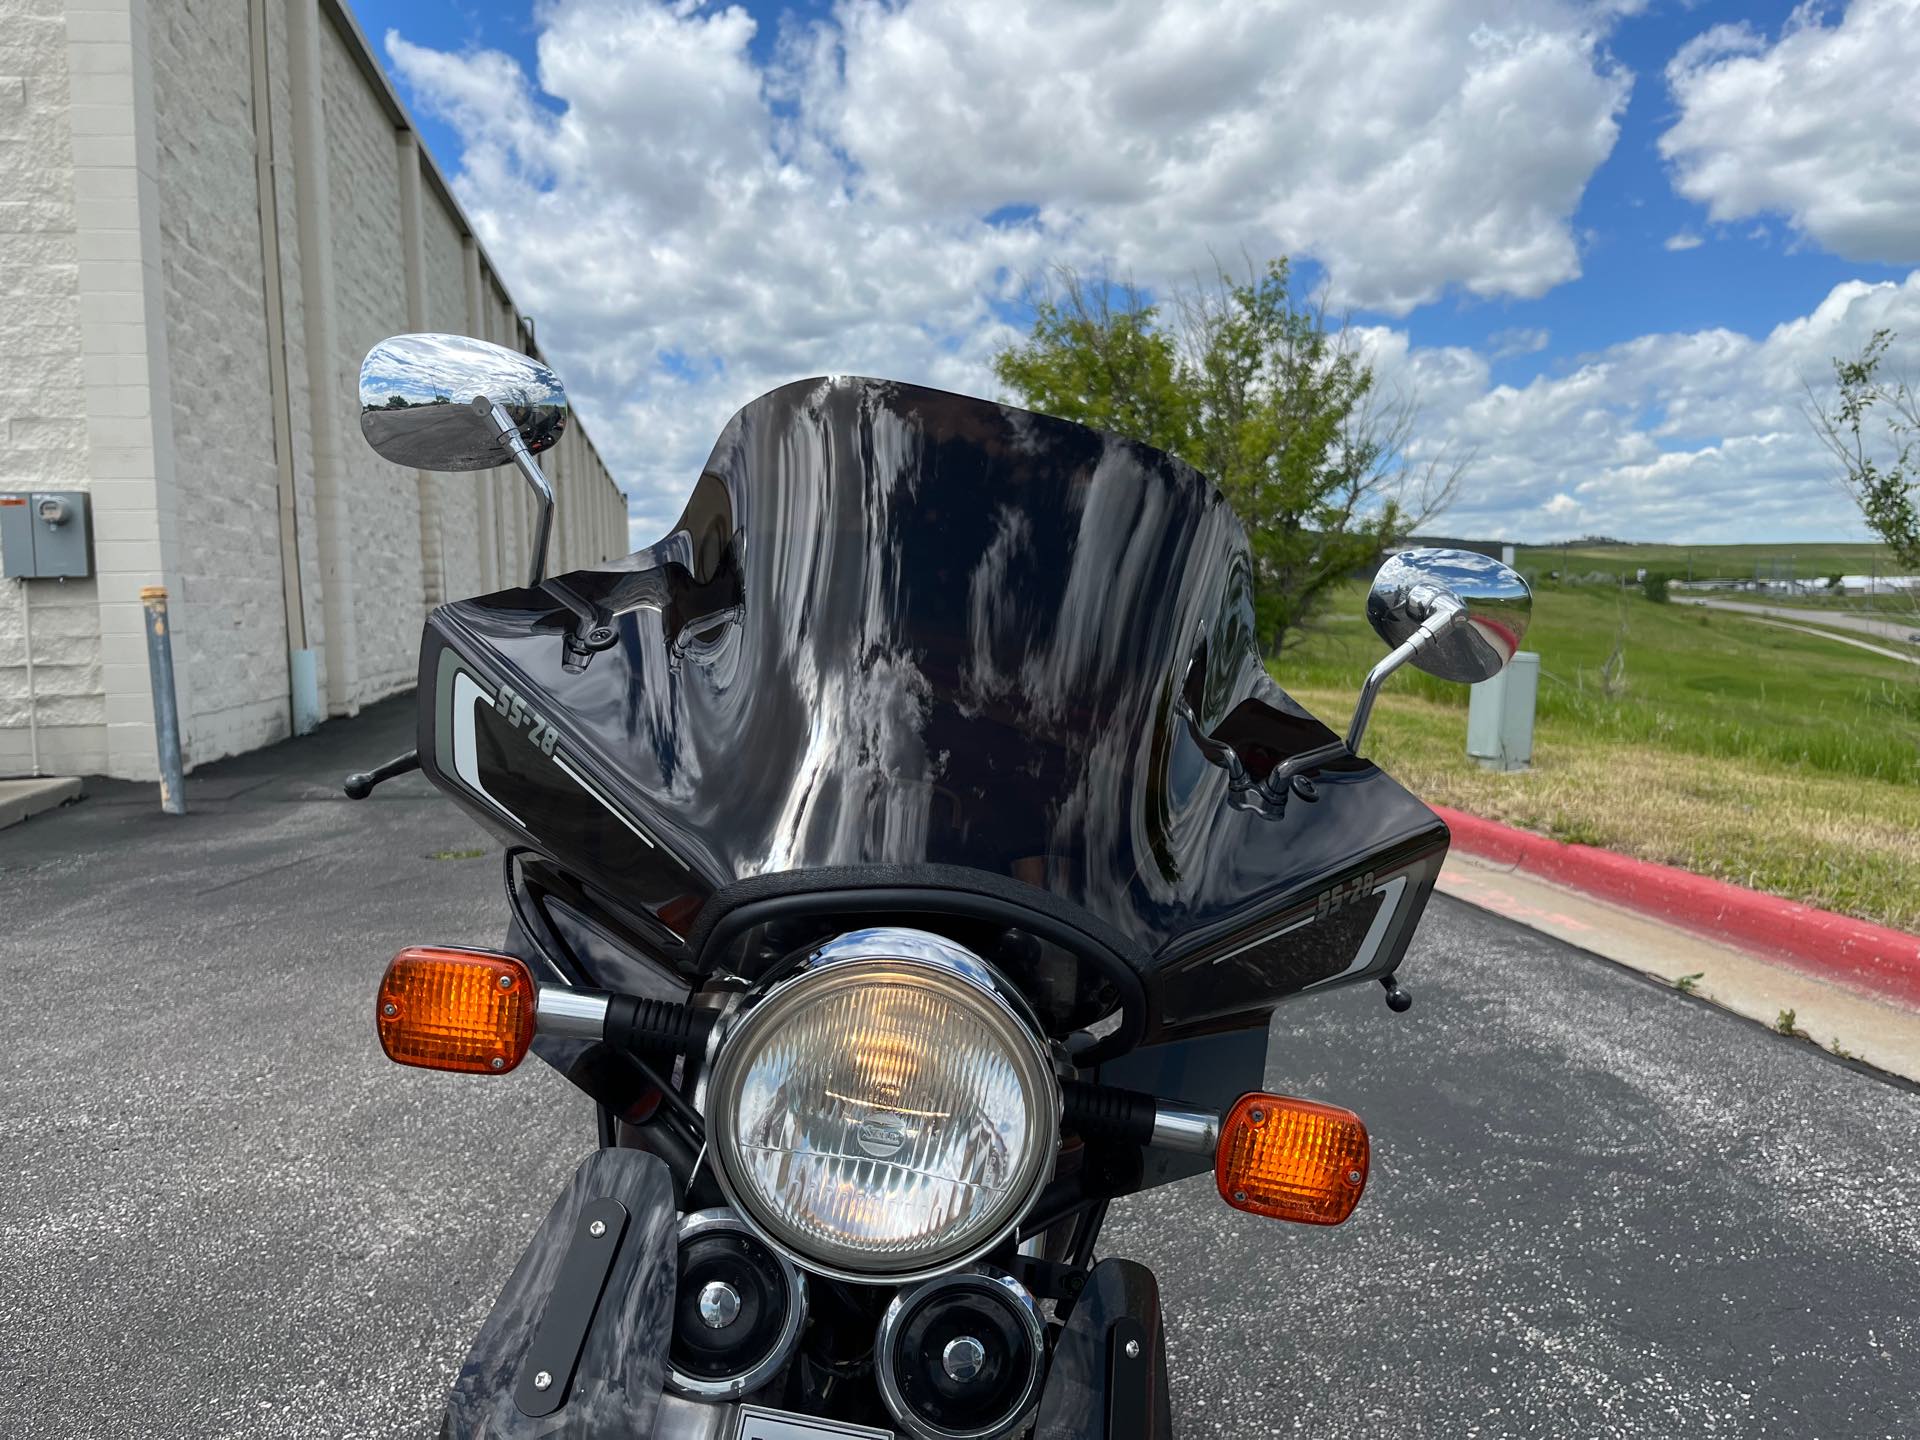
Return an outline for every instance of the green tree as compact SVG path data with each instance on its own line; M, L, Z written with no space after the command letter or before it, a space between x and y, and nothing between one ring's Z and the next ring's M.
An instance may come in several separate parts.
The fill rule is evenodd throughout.
M1416 455L1411 441L1415 407L1407 398L1384 398L1349 326L1330 327L1323 310L1295 302L1285 259L1237 279L1221 271L1212 284L1175 291L1165 313L1133 287L1061 269L1032 301L1036 319L1027 342L1003 350L993 362L997 376L1027 407L1118 433L1180 456L1217 483L1247 528L1253 560L1256 625L1271 654L1294 642L1332 585L1376 561L1384 548L1435 516L1451 498L1466 462L1445 452Z
M1858 505L1866 525L1889 548L1898 567L1910 573L1920 572L1920 402L1907 381L1882 378L1881 367L1895 335L1887 329L1876 330L1855 358L1833 360L1835 389L1828 399L1809 392L1808 418L1839 466L1838 481Z

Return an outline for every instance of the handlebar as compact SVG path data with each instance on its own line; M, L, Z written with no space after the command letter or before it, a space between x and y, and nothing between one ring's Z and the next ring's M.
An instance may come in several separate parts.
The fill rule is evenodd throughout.
M387 780L420 768L420 760L417 750L411 750L367 772L358 772L348 775L343 782L343 790L348 798L356 800L367 798L375 787Z
M544 984L536 986L535 1034L604 1042L635 1053L696 1055L702 1051L717 1018L714 1012L666 1001ZM1170 1105L1153 1095L1071 1079L1062 1084L1063 1124L1079 1134L1211 1156L1219 1140L1220 1118L1218 1113Z

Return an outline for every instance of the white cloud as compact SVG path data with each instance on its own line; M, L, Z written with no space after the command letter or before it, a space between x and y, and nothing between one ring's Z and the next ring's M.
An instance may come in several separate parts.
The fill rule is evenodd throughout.
M1441 0L1333 21L1303 0L1225 7L1123 1L1109 8L842 0L831 22L792 22L769 69L752 59L753 21L738 8L558 0L540 11L539 86L562 106L556 115L506 56L434 52L389 35L388 52L420 101L449 117L466 147L456 186L631 495L635 541L652 541L672 521L726 416L765 388L813 373L870 373L993 395L990 356L1016 334L1004 318L1025 274L1109 257L1150 287L1248 249L1309 254L1331 268L1339 301L1399 310L1453 291L1525 298L1578 274L1569 218L1587 178L1611 147L1628 80L1605 65L1589 11L1515 0ZM1473 448L1478 461L1448 530L1544 539L1582 530L1695 541L1859 533L1799 412L1800 387L1881 324L1920 340L1920 271L1900 285L1840 285L1809 315L1756 338L1724 330L1640 337L1516 386L1493 384L1492 361L1545 349L1547 332L1523 326L1495 333L1483 348L1410 348L1405 331L1383 326L1365 332L1388 385L1410 387L1424 405L1419 448ZM1675 73L1780 54L1742 30L1695 42Z
M1548 329L1535 327L1513 327L1496 331L1487 338L1489 358L1497 360L1542 352L1549 346L1551 337Z
M1592 531L1645 540L1686 540L1709 543L1779 538L1865 538L1858 516L1831 479L1829 458L1811 434L1802 411L1805 384L1827 385L1833 357L1854 354L1875 328L1889 328L1900 337L1889 364L1920 371L1920 270L1898 283L1847 282L1835 287L1815 309L1756 338L1723 329L1643 336L1587 356L1565 373L1542 375L1523 387L1492 385L1486 359L1470 349L1409 349L1402 331L1383 329L1366 332L1385 384L1417 393L1425 406L1424 454L1444 445L1476 452L1469 482L1445 523L1447 531L1543 540Z
M1715 221L1778 213L1819 246L1849 259L1903 264L1920 262L1920 37L1920 0L1854 0L1837 23L1830 23L1815 4L1801 6L1772 45L1746 25L1718 26L1686 44L1667 68L1667 78L1680 117L1659 141L1681 193L1704 204Z
M1113 264L1150 287L1207 268L1211 255L1309 254L1329 270L1335 302L1400 313L1456 288L1477 296L1534 297L1580 273L1570 218L1590 175L1610 152L1631 79L1602 50L1606 13L1565 0L1435 0L1328 11L1309 0L1248 0L1240 5L1133 0L1100 7L970 0L841 0L829 20L789 21L772 68L753 61L754 22L742 9L626 0L557 0L539 9L538 87L561 103L555 115L512 59L493 52L439 53L389 33L386 51L420 103L448 119L465 147L456 189L572 387L603 451L631 492L637 537L650 540L675 514L726 415L766 387L813 372L866 372L991 394L990 355L1014 336L1002 317L1025 276L1056 262Z
M1666 251L1675 252L1686 251L1700 247L1704 242L1698 234L1690 231L1683 230L1668 237L1663 244Z

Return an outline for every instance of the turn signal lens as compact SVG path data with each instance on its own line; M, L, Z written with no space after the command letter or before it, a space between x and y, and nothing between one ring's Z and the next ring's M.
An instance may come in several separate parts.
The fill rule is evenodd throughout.
M417 947L401 951L387 967L376 1000L376 1026L385 1054L397 1063L448 1071L498 1075L513 1070L525 1056L533 1037L537 994L529 971L519 959L494 953L451 948Z
M1365 1187L1369 1164L1369 1142L1365 1125L1355 1113L1342 1108L1272 1094L1254 1093L1240 1097L1222 1123L1216 1159L1216 1178L1220 1196L1234 1208L1269 1217L1311 1224L1341 1224L1353 1212Z

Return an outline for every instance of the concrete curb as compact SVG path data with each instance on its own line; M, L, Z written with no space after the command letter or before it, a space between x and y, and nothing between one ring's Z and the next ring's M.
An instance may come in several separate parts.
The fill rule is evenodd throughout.
M1793 967L1909 1008L1920 1009L1920 937L1692 873L1589 846L1563 842L1437 805L1434 809L1450 828L1455 848L1490 862L1511 867L1740 948L1775 958Z
M42 777L36 778L0 779L0 830L42 813L83 798L82 781L76 777Z

